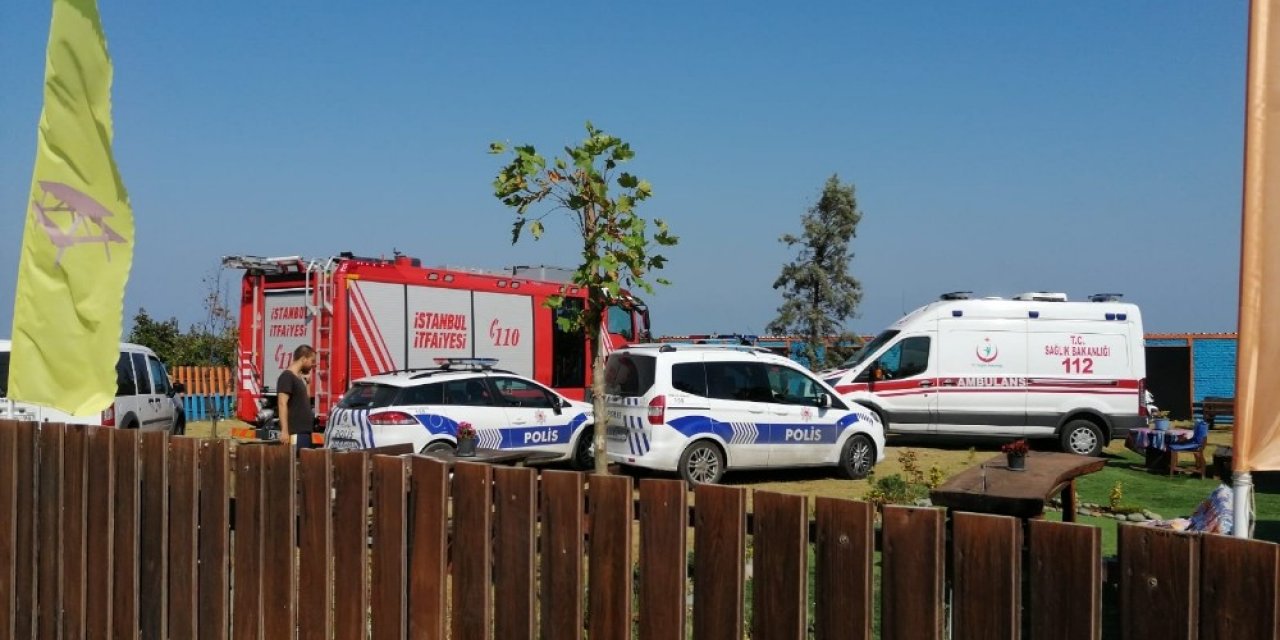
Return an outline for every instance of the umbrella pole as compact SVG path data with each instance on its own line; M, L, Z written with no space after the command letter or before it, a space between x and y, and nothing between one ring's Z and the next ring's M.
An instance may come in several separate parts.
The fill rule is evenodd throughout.
M1253 486L1251 474L1247 472L1233 474L1233 519L1232 532L1235 538L1249 539L1252 527L1250 507L1252 503L1251 495Z

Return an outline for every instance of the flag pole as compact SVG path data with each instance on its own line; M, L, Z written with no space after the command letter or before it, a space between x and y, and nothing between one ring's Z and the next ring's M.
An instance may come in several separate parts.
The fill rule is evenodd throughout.
M1246 539L1251 537L1252 526L1251 517L1251 496L1253 487L1251 474L1247 471L1234 474L1233 481L1233 514L1232 533L1234 537Z

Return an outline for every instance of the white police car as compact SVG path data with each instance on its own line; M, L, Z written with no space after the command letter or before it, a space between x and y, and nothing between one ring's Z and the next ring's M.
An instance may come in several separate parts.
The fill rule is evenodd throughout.
M630 346L610 354L606 366L606 390L608 394L608 455L611 462L679 473L690 484L718 482L726 469L835 466L848 478L864 477L884 456L884 432L879 419L871 410L842 400L834 389L791 360L757 347L655 344Z
M592 468L592 405L567 399L529 378L494 368L496 359L451 358L438 360L439 368L401 371L364 378L356 381L332 411L325 432L326 447L337 449L359 449L410 443L416 451L454 450L459 423L469 423L476 430L478 447L500 449L526 449L560 454L580 469Z

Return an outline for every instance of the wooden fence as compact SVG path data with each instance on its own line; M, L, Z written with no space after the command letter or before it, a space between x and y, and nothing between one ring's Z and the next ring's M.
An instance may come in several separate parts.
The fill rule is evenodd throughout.
M879 535L868 503L827 498L816 499L812 519L805 497L722 486L699 487L691 495L678 480L641 480L636 498L631 478L462 464L451 469L429 458L306 451L299 458L282 446L241 445L232 457L231 443L94 427L0 422L0 638L419 638L678 639L691 632L696 639L870 638L878 602L882 638L1098 638L1104 588L1099 528L963 514L905 507L886 507ZM1117 607L1125 638L1276 638L1279 558L1275 544L1181 535L1135 526L1121 527Z

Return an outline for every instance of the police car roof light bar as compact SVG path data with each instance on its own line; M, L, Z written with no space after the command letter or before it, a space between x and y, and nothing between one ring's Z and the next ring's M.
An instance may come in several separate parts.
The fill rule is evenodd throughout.
M490 370L494 368L499 361L497 358L473 358L451 357L438 357L433 360L443 369L450 369L454 367L460 367L484 370Z

